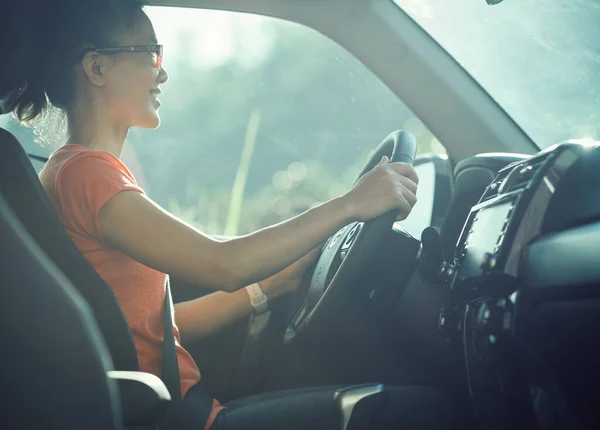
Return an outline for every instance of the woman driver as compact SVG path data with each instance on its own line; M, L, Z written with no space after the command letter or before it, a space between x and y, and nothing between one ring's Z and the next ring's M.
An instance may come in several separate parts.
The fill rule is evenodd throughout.
M175 336L182 397L193 392L200 379L200 373L191 356L180 344L180 336L190 342L207 336L253 312L247 286L257 283L269 299L296 289L306 269L316 256L315 248L343 226L353 221L370 219L392 210L398 210L398 219L405 219L416 201L417 175L410 165L383 161L346 193L287 221L246 236L222 242L214 240L169 214L148 198L128 169L119 158L130 127L156 128L159 124L159 95L169 76L162 66L162 47L158 45L152 24L138 3L132 0L83 2L78 0L47 1L37 28L38 37L26 88L15 103L14 112L21 121L32 121L45 112L48 102L67 113L68 135L65 144L53 153L40 175L41 181L61 221L78 248L115 293L132 330L141 370L160 376L163 332L162 311L164 306L166 273L215 290L213 294L175 306ZM212 399L203 420L205 429L339 429L338 415L333 405L332 389L316 388L290 392L225 407ZM435 395L423 388L397 389L403 423L412 422L425 429L435 421L423 406L432 404ZM395 404L382 415L398 415L399 405Z

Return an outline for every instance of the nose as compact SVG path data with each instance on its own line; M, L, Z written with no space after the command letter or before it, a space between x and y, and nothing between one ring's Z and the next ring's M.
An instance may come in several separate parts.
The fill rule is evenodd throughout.
M158 73L157 80L159 84L163 84L167 82L168 78L168 75L165 69L161 66Z

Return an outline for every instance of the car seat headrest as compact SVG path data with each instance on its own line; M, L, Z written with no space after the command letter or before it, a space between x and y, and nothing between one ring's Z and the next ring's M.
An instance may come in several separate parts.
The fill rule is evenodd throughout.
M0 14L3 18L0 28L0 52L2 56L2 78L0 82L0 115L11 111L15 99L25 84L30 61L30 54L33 48L37 15L36 11L39 6L39 0L9 0L2 2L2 10Z

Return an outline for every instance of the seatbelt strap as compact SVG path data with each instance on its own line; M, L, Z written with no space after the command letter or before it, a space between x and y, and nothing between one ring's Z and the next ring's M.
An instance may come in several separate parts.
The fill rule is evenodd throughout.
M235 398L244 397L258 391L262 381L262 377L259 371L260 367L260 342L261 336L268 325L271 313L269 310L260 314L251 316L250 318L248 331L237 370L237 375L234 381L232 390Z
M170 394L173 401L181 399L180 383L180 379L173 326L173 305L169 278L167 275L165 293L164 320L163 346L162 349L162 367L161 371L162 379Z

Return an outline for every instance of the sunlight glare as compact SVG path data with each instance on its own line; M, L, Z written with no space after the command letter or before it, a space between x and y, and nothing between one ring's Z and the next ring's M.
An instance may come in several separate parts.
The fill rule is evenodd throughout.
M205 67L214 67L233 59L245 68L251 68L261 63L268 53L272 45L273 34L267 27L264 17L230 12L195 9L190 9L183 15L180 8L151 6L144 8L154 26L159 42L165 46L165 63L169 65L169 59L182 58L185 53L189 60L194 66Z

